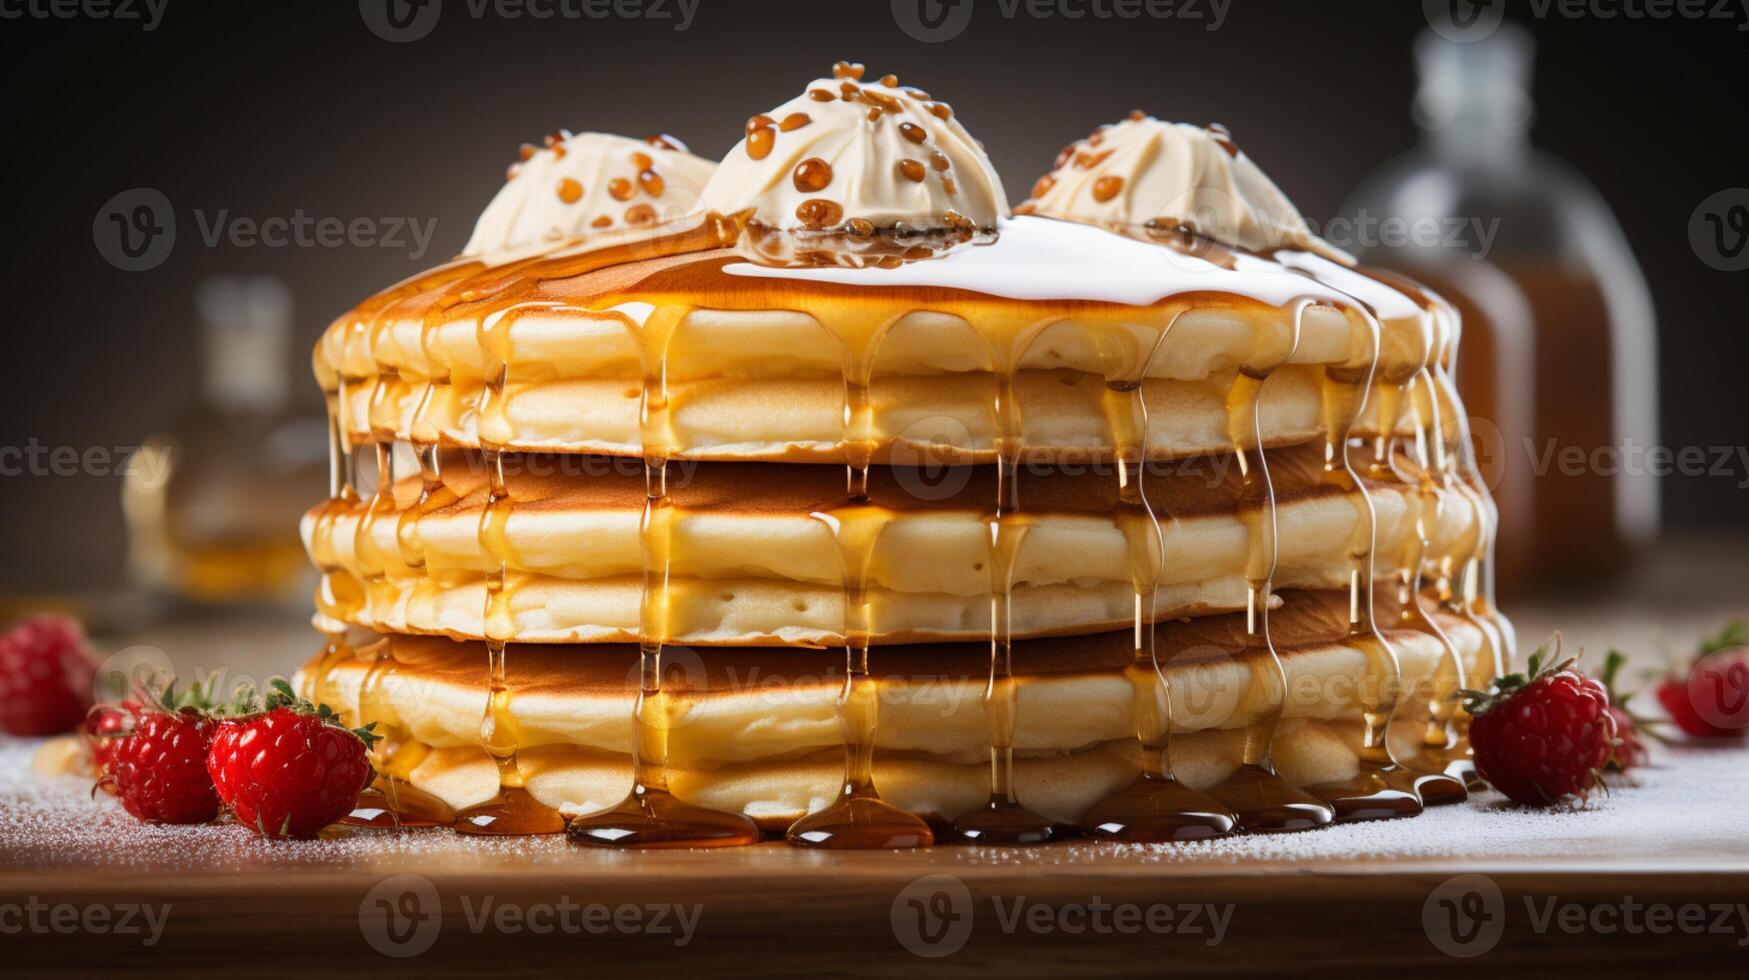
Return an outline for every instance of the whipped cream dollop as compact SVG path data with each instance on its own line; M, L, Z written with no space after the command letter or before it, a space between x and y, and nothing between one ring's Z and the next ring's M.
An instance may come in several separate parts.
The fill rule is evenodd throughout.
M542 146L524 144L518 161L509 170L507 182L482 213L462 255L475 257L583 239L592 235L660 224L701 212L700 193L717 165L692 154L673 137L658 136L643 140L596 132L572 134L563 131L547 136Z
M865 84L862 66L842 63L834 67L834 78L814 81L798 97L748 120L744 139L728 153L702 192L706 208L729 216L750 213L754 223L771 228L868 234L878 230L934 231L992 229L1009 211L1001 182L983 149L959 121L950 106L913 87L901 86L892 74Z
M1283 247L1311 251L1349 263L1353 260L1316 236L1288 198L1233 142L1225 128L1166 122L1136 111L1120 123L1104 126L1063 150L1050 172L1036 182L1029 199L1017 211L1113 227L1161 232L1183 229L1228 246L1258 253Z

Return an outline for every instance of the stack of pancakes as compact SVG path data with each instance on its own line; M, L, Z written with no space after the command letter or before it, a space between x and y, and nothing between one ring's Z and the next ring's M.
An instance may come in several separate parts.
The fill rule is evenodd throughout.
M665 784L679 799L781 831L845 791L847 754L869 751L880 799L942 827L1001 799L1068 825L1123 788L1169 739L1171 775L1190 788L1214 788L1259 760L1297 787L1341 783L1361 769L1363 708L1388 716L1398 757L1462 746L1445 694L1496 671L1510 654L1510 630L1486 602L1492 508L1473 466L1451 375L1458 319L1437 297L1359 270L1322 248L1257 249L1199 227L1124 229L1037 211L899 250L832 247L809 237L774 260L757 213L660 209L679 181L639 180L647 171L710 172L668 138L646 146L593 135L608 163L576 176L586 200L617 164L655 201L657 217L589 233L519 216L548 239L501 241L368 300L324 334L314 364L330 401L336 458L334 496L305 516L304 538L323 575L316 619L331 643L300 675L305 691L387 734L382 784L414 787L465 815L515 792L567 817L612 808L634 791L633 758L658 731ZM584 138L559 134L524 157L565 198L565 147Z

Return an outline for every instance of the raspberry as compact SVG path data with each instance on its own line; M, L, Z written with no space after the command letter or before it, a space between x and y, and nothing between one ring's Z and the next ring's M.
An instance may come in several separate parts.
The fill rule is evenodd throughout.
M1749 638L1743 622L1733 622L1717 635L1705 640L1686 674L1673 673L1660 684L1655 695L1675 726L1686 734L1696 737L1742 739L1749 731Z
M55 615L38 615L22 621L0 638L0 731L19 736L53 735L71 731L80 726L90 706L95 665L85 643L83 630L75 620Z
M369 728L349 731L326 705L317 707L298 697L283 679L275 681L264 712L223 722L207 756L207 767L220 798L239 822L265 837L312 838L323 827L348 814L374 775L366 754L374 737Z
M108 761L105 781L114 788L125 809L141 820L160 823L190 824L211 822L218 814L219 802L204 762L218 723L197 708L174 711L149 710L139 715L133 733L107 739L115 744Z
M1611 649L1607 653L1600 679L1609 701L1609 710L1616 723L1617 739L1607 769L1616 772L1624 772L1646 765L1650 757L1649 749L1642 737L1642 732L1654 738L1658 737L1645 720L1632 713L1628 706L1632 695L1618 693L1616 679L1627 658L1619 650Z
M1617 741L1617 726L1604 685L1574 670L1575 657L1550 668L1541 649L1530 660L1528 677L1512 673L1496 681L1490 693L1467 692L1474 720L1469 731L1480 776L1516 803L1535 806L1549 806L1576 796L1582 799L1599 783L1599 771L1610 761Z
M139 700L127 699L118 704L100 704L91 708L81 727L91 748L93 765L97 774L101 776L106 774L111 760L122 741L121 737L133 730L144 707Z

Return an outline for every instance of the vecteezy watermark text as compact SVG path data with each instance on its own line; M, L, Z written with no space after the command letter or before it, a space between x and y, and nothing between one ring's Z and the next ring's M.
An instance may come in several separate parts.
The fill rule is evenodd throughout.
M155 946L161 939L172 908L169 904L131 903L98 904L48 903L31 894L24 902L0 903L0 935L34 934L39 935L111 935L140 937L140 944L145 947Z
M490 894L475 901L472 896L462 895L460 900L468 930L476 935L487 932L578 935L635 934L668 937L675 947L684 947L692 941L702 915L703 905L621 903L614 905L599 903L580 903L567 896L559 896L553 903L500 903Z
M1080 902L1036 901L1023 896L989 898L993 920L1001 934L1126 935L1150 934L1189 937L1210 947L1225 941L1236 907L1232 904L1110 902L1097 893ZM896 939L907 950L923 958L941 958L958 952L970 940L978 907L966 885L954 875L934 874L914 879L895 896L890 908L890 923Z
M209 248L227 246L240 249L333 248L341 247L404 250L412 261L426 256L435 230L436 219L401 216L356 216L351 218L312 215L299 208L288 215L251 216L234 214L228 207L212 211L197 207L192 213L201 244ZM93 241L100 255L114 267L129 272L147 271L161 265L171 254L177 241L178 215L167 196L154 188L138 187L115 194L97 212L92 225Z
M1544 440L1540 448L1531 439L1524 442L1533 472L1538 477L1554 474L1565 476L1677 476L1733 479L1738 489L1749 489L1749 446L1644 446L1630 439L1618 446L1613 444L1587 448L1575 445L1562 445L1554 439Z
M173 450L167 446L94 446L81 448L70 446L48 446L33 438L21 446L0 446L0 477L64 477L87 476L106 477L130 475L150 490L160 487L170 472Z
M138 23L142 32L151 32L161 24L168 0L0 0L0 20L72 20L81 19Z
M505 902L490 894L482 896L459 895L463 925L470 934L517 934L589 936L614 934L658 937L679 948L689 945L696 936L703 912L702 904L578 902L568 895L559 895L551 902ZM403 959L419 955L433 947L444 927L442 900L433 881L419 874L401 874L381 880L365 894L359 905L359 930L369 945L384 956Z
M1528 0L1516 9L1534 20L1576 19L1619 20L1632 22L1666 20L1716 20L1733 22L1739 32L1749 30L1749 0ZM1449 40L1464 43L1478 41L1491 36L1504 21L1506 0L1423 0L1424 15L1434 31Z
M1004 20L1023 18L1050 21L1104 21L1175 20L1201 23L1205 31L1214 32L1223 26L1233 0L995 0L994 7ZM972 18L973 0L891 0L891 11L896 24L911 38L928 43L948 42L963 33Z
M690 29L702 0L464 0L462 6L466 16L478 21L490 17L503 20L568 21L620 19L671 22L676 33ZM444 8L442 0L359 0L360 15L367 27L381 39L394 43L406 43L423 39L436 27Z
M1744 903L1643 901L1630 894L1617 899L1571 899L1553 894L1522 896L1524 920L1537 935L1705 935L1733 937L1737 947L1749 947L1749 906ZM1443 953L1460 959L1482 956L1498 945L1508 926L1513 903L1507 902L1498 884L1486 875L1468 874L1450 878L1433 889L1423 907L1423 927L1430 942Z

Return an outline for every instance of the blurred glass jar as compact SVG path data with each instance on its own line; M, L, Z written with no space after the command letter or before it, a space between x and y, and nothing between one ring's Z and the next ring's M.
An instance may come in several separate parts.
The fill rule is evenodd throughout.
M1419 77L1414 116L1424 135L1418 147L1367 176L1342 209L1358 234L1350 246L1365 262L1402 271L1432 286L1460 309L1464 324L1456 379L1472 421L1479 461L1501 509L1496 561L1502 587L1599 577L1619 568L1657 532L1659 487L1646 458L1656 439L1656 327L1649 290L1622 231L1596 189L1571 166L1531 147L1528 134L1534 111L1529 91L1534 45L1526 30L1508 21L1487 38L1464 44L1424 31L1415 48Z
M304 602L314 582L297 531L303 510L326 493L327 429L320 415L295 413L289 401L288 355L292 329L292 303L283 282L271 277L209 279L200 285L195 301L202 323L203 381L197 401L168 426L147 439L124 481L123 504L129 531L130 576L142 588L203 604Z

